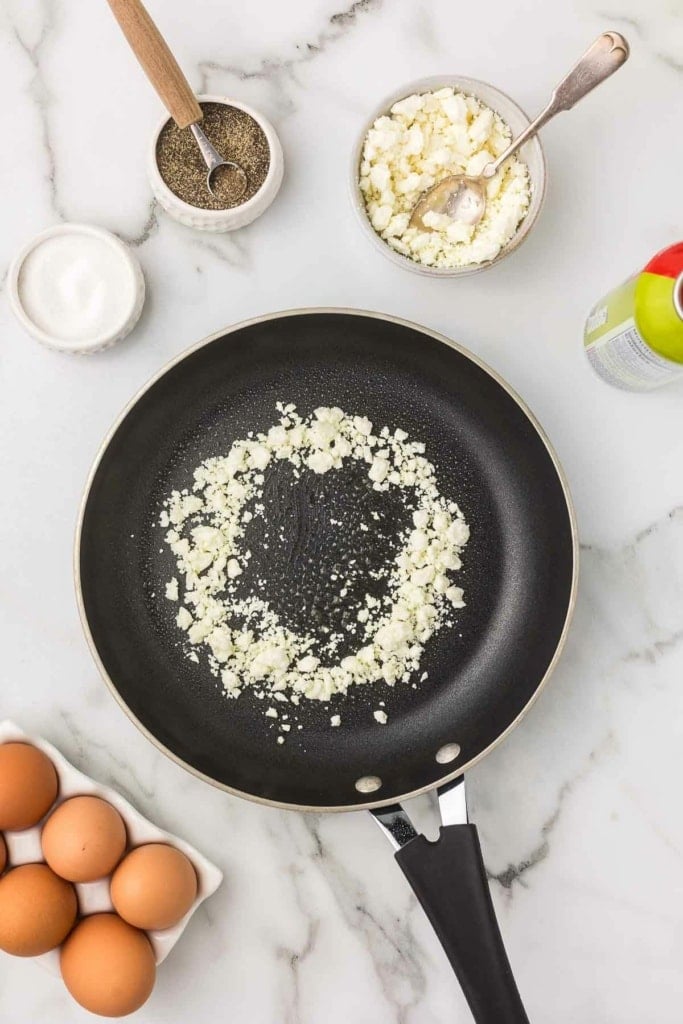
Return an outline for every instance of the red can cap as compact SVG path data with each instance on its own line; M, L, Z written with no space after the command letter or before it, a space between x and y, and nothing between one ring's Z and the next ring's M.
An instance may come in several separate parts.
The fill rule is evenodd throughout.
M677 278L683 271L683 242L679 242L658 252L644 267L644 271L663 276L673 278Z

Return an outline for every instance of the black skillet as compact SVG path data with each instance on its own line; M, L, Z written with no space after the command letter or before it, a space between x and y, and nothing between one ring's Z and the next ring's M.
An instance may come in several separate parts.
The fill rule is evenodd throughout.
M479 1024L519 1024L526 1019L494 917L476 832L463 816L449 816L436 844L417 836L398 804L412 795L437 787L447 803L459 799L448 787L507 734L534 700L560 654L573 607L577 568L576 532L569 496L556 459L537 422L500 378L446 338L394 318L340 310L280 313L243 324L199 344L163 371L128 406L107 439L92 470L82 508L76 550L77 589L85 631L102 674L131 718L166 754L202 778L234 794L279 807L320 812L372 808L395 838L398 860L438 932ZM336 405L424 441L444 494L458 502L472 530L459 577L467 602L452 629L442 629L428 644L421 668L429 676L415 688L405 684L364 686L328 705L305 701L298 710L303 730L294 729L281 746L261 702L248 692L228 703L204 663L188 662L179 648L174 606L163 598L163 584L175 571L156 522L162 498L174 487L191 484L192 470L206 457L226 451L232 441L277 422L277 401L294 402L303 415L322 405ZM352 467L321 476L305 473L294 488L285 467L268 475L263 491L267 514L249 537L254 580L267 573L267 599L283 620L295 626L343 624L354 594L340 601L341 572L352 555L369 572L391 552L397 531L409 522L410 512L392 493L378 495ZM389 723L380 727L372 716L383 700ZM264 520L277 526L264 548ZM341 714L342 726L330 728L333 713ZM359 529L367 518L373 532Z

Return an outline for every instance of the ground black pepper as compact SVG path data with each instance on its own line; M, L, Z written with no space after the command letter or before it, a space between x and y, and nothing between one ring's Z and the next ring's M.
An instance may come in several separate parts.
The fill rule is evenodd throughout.
M207 168L190 128L180 129L171 118L164 126L157 141L156 158L160 174L167 186L183 201L198 208L210 210L223 210L242 204L256 194L265 180L270 164L270 151L267 139L260 125L246 112L226 104L211 102L201 103L204 116L201 126L208 138L225 159L235 161L244 169L247 177L247 189L242 193L243 182L234 171L227 169L220 170L211 178L215 196L207 189Z

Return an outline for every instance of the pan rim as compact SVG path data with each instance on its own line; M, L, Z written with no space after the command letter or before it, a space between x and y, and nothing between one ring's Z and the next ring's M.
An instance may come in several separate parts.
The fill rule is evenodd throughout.
M377 809L403 802L448 784L463 775L482 760L510 734L526 715L545 688L556 667L565 646L577 599L579 563L579 547L577 518L566 475L552 444L537 418L516 391L493 369L475 354L445 335L404 318L380 312L349 307L318 307L314 306L285 309L242 320L207 336L187 348L167 362L136 391L115 419L98 447L88 475L79 507L73 547L73 574L79 617L91 655L100 674L115 701L146 739L172 761L200 780L233 796L261 805L285 810L315 813L335 813ZM368 317L412 329L454 349L490 376L512 399L530 422L548 453L561 486L568 513L572 545L572 577L565 619L555 650L546 670L527 703L494 741L465 763L435 781L399 796L356 803L326 806L306 805L274 800L238 789L212 778L194 767L163 744L128 707L102 661L90 629L83 595L80 562L81 539L86 508L95 476L110 444L123 421L148 391L171 370L197 351L225 336L264 322L298 316L330 314Z

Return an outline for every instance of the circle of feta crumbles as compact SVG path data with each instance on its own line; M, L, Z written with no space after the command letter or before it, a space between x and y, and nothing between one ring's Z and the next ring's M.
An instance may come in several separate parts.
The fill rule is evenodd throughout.
M181 603L176 620L192 660L198 660L198 652L206 654L211 671L220 678L226 696L237 697L245 687L256 687L259 696L297 705L302 697L324 701L358 683L407 681L418 668L425 644L455 608L464 607L463 591L449 576L461 567L460 554L469 537L469 529L457 505L439 494L433 465L424 457L425 447L398 428L392 434L386 426L376 433L366 417L348 415L338 408L319 408L304 420L293 405L278 404L279 422L262 434L234 442L226 455L207 459L194 472L193 490L173 491L164 503L159 522L176 561L178 574L166 586L166 598ZM283 625L263 598L240 594L239 578L251 555L243 549L245 525L256 515L263 515L264 507L259 500L270 461L289 459L298 474L308 471L322 475L352 459L365 464L373 489L411 488L415 505L412 525L401 539L403 543L387 575L387 594L383 602L368 593L357 613L363 640L362 646L335 664L323 664L330 652L316 636L299 635ZM265 714L278 717L272 706Z

